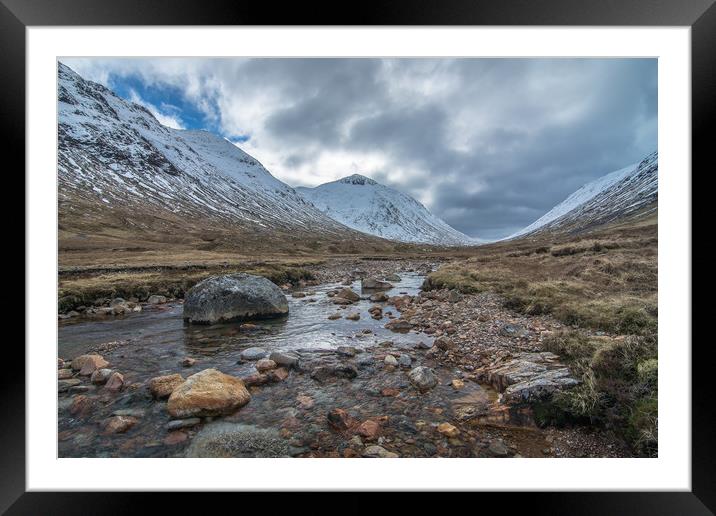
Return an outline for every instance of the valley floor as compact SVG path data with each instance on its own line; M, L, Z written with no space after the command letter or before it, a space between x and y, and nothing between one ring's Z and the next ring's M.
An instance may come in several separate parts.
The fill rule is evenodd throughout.
M60 265L60 366L63 370L78 353L97 352L124 376L118 391L71 372L60 383L60 456L254 456L339 457L376 456L427 457L614 457L654 455L657 441L656 382L656 220L609 229L588 237L510 241L468 250L447 250L391 256L276 256L269 258L193 252L137 257L119 264L111 255L83 262L66 256ZM261 322L210 329L181 325L181 299L186 289L206 276L238 270L264 275L285 288L292 304L288 327ZM211 366L245 379L253 399L233 416L203 419L184 426L171 422L163 401L151 398L145 386L152 377L178 373L185 377ZM331 294L348 282L360 294L360 277L382 277L397 273L401 278L386 301L363 300L341 307L331 303ZM269 350L273 344L300 359L300 364L258 380L253 360L237 360L243 350L259 346ZM408 373L420 365L434 369L438 384L421 392ZM110 428L119 417L129 426L115 433ZM149 295L167 297L155 304L145 303ZM108 306L117 296L126 299L123 305Z

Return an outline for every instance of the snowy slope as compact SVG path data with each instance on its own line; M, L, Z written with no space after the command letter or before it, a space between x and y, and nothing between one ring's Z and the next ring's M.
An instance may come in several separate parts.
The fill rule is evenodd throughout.
M85 80L64 65L60 63L58 89L58 189L61 215L92 207L107 210L121 210L134 216L134 225L144 214L144 220L199 220L205 227L244 228L254 233L263 231L308 232L363 238L358 234L337 223L317 210L293 189L272 176L258 161L221 137L204 131L186 131L165 127L144 107L124 100L102 85Z
M658 153L654 152L640 162L608 174L582 187L533 223L505 239L507 240L539 231L556 230L579 230L610 222L635 213L658 200Z
M403 242L426 243L438 245L476 245L477 241L456 230L431 213L421 204L410 196L388 187L362 175L355 174L350 176L312 188L300 187L295 189L321 211L338 222L359 231L384 238Z

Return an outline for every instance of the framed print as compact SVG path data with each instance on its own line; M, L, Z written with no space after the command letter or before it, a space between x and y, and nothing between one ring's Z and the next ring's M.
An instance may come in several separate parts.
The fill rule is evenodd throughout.
M312 10L300 5L276 12L253 4L176 2L168 13L160 3L2 0L2 108L6 148L26 174L26 353L9 359L6 380L7 419L3 429L3 508L10 514L72 513L100 503L104 512L123 512L141 501L135 491L420 491L521 492L515 500L544 512L712 513L714 505L708 346L692 345L691 266L692 241L691 172L710 158L706 130L713 115L715 9L710 2L535 2L452 2L363 6L354 20L330 7Z

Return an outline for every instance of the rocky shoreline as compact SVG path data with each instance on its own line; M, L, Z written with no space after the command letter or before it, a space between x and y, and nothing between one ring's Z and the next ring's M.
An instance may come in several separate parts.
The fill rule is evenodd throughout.
M562 326L548 317L521 316L505 309L497 296L486 294L466 295L444 290L386 296L381 290L359 293L348 286L359 279L386 282L408 272L426 274L435 267L434 263L397 260L348 260L315 267L316 282L281 286L298 303L326 303L325 324L348 320L356 324L356 333L335 349L303 348L282 351L251 346L251 336L265 331L260 322L239 324L235 330L246 337L247 345L236 352L235 366L217 368L201 355L176 356L176 369L146 379L121 366L131 349L107 345L103 356L95 353L58 361L58 379L61 456L81 456L95 449L98 456L217 456L372 457L534 457L628 456L629 452L610 435L584 428L540 428L535 424L531 405L547 400L555 391L572 387L578 382L556 356L541 349L542 339ZM374 329L362 328L366 320L405 338L376 342ZM132 317L131 310L150 304L157 310L162 304L127 301L130 312L118 310L117 317ZM320 294L310 289L328 283L337 285ZM103 316L114 316L117 302Z

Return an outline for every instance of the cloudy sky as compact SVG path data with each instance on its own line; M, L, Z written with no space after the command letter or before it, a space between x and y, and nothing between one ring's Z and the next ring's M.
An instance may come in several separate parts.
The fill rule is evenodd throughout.
M655 59L192 59L180 58L130 59L60 59L84 77L104 84L124 97L147 106L163 124L178 128L205 129L221 134L260 160L273 175L293 186L313 186L358 172L410 194L455 228L471 236L490 239L506 236L534 221L586 182L635 162L657 148L657 63Z

